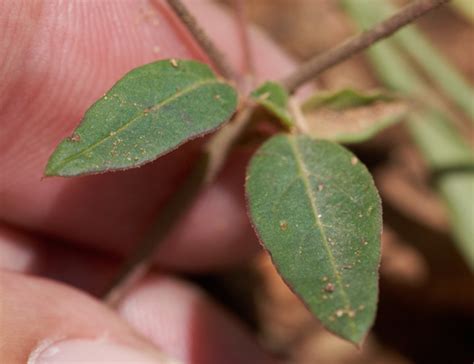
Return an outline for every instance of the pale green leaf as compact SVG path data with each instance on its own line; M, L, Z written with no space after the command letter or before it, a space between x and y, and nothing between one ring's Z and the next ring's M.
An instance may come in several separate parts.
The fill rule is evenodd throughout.
M376 311L378 290L378 269L380 256L381 214L381 203L371 176L364 165L344 147L328 141L318 141L306 136L278 135L269 140L257 151L248 168L246 190L251 220L259 237L271 256L279 272L291 288L330 331L359 345L373 323Z
M251 93L251 98L257 103L262 106L279 120L287 128L293 125L292 117L288 110L288 99L289 97L287 91L278 83L269 81L263 84Z
M44 174L48 175L71 176L135 167L151 161L176 148L181 144L215 129L231 117L236 108L237 98L235 90L224 81L217 78L207 65L195 61L173 60L163 60L134 69L117 82L107 93L87 110L80 124L71 136L62 141L50 158Z
M384 129L402 120L408 109L406 103L393 95L379 91L368 93L347 89L343 89L335 92L318 92L303 103L302 109L310 135L317 138L326 139L342 143L356 143L363 142L371 138Z

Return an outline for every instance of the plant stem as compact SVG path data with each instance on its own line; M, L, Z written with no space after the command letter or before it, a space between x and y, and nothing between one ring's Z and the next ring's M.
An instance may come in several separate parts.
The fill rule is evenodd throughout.
M240 111L236 115L233 120L213 136L206 145L205 150L207 151L209 160L208 174L206 180L209 182L213 181L224 165L227 159L227 158L235 144L246 129L257 106L257 105L248 103L243 105Z
M419 30L414 27L409 27L398 33L394 38L399 44L419 65L434 84L443 92L445 97L449 99L468 116L470 120L474 123L474 91L468 80L466 80L463 76L444 56ZM374 12L384 17L394 12L396 8L389 2L384 1L373 5ZM474 10L474 2L471 0L471 5Z
M157 247L170 230L179 220L182 215L186 212L202 189L214 180L224 164L232 148L246 129L257 106L251 102L244 102L239 110L228 124L215 134L206 145L196 166L183 184L167 204L147 235L121 269L119 273L105 293L104 300L111 305L115 305L120 299L132 283L143 275L151 265ZM343 61L355 53L367 48L373 43L393 33L393 32L448 0L421 0L403 9L396 15L381 23L374 28L328 51L322 55L311 60L283 81L285 86L291 91L327 69ZM223 58L198 25L196 21L183 6L179 0L167 0L209 56L218 68L222 67ZM235 73L225 66L220 71L226 78Z
M237 25L242 51L242 58L243 64L242 71L242 75L239 80L240 88L245 94L250 93L255 87L255 69L254 58L252 53L250 37L245 5L245 0L233 0L232 4L235 11Z
M126 260L117 275L105 290L103 296L104 301L111 306L115 306L134 283L145 275L152 264L158 246L183 215L190 207L204 187L212 183L224 165L232 148L246 129L250 121L256 105L250 102L244 102L228 124L220 130L206 143L196 164L183 184L164 206L163 211L157 218L155 222L138 246ZM167 0L171 6L176 5L178 10L173 7L181 19L187 24L185 19L192 19L191 25L192 29L188 28L202 46L198 39L207 39L206 43L216 50L212 43L202 31L195 20L179 1ZM255 76L253 67L249 67L247 76L252 83ZM223 60L220 56L216 58L210 52L209 57L217 64ZM242 47L248 47L248 37L241 37ZM250 47L245 52L246 62L251 59ZM229 71L223 71L223 76ZM243 22L240 26L247 26ZM247 33L246 29L241 31ZM205 51L209 51L204 47Z
M306 120L303 114L300 106L296 100L292 97L290 97L288 103L288 107L291 114L292 114L296 129L297 132L303 134L309 134L309 131Z
M158 246L184 214L190 207L204 187L212 183L224 165L231 150L249 123L256 105L248 103L243 105L239 111L234 115L232 121L214 135L205 146L196 164L189 175L164 207L162 212L157 218L147 234L139 244L130 257L128 257L117 275L105 290L103 296L104 301L111 306L115 306L134 283L145 275L152 264Z
M150 230L130 256L121 267L119 272L105 291L103 298L110 306L115 306L132 285L138 280L143 277L152 265L156 249L159 244L167 235L174 225L183 215L189 208L202 188L207 179L208 163L207 153L203 153L197 162L189 176L185 180L178 190L165 205L162 209L163 213L159 214Z
M211 40L198 23L194 17L180 0L166 0L168 4L186 27L196 41L202 48L215 66L220 74L227 79L235 79L236 73L230 65L225 56L216 46Z
M452 123L437 107L429 104L410 115L407 125L408 130L432 172L436 172L435 186L445 202L447 211L451 222L452 232L459 249L469 267L474 271L474 227L472 223L472 205L470 197L474 187L474 175L471 170L474 163L472 150ZM425 100L431 91L430 87L410 65L397 48L393 40L389 40L370 49L368 53L369 58L380 79L389 87L413 97ZM370 25L380 14L378 8L371 5L371 1L353 0L343 0L348 12L360 26Z
M389 36L404 26L412 22L416 19L450 0L417 0L403 8L394 15L387 19L377 24L373 28L345 41L320 55L316 56L305 63L294 72L282 80L282 82L289 92L293 92L300 86L318 75L325 70L361 51L367 48L376 42Z

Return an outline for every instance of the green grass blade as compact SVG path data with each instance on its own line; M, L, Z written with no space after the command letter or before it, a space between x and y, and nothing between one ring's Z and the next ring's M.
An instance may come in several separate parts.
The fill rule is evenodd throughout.
M474 24L474 1L470 0L453 0L451 3L452 7L459 13L463 16L473 24Z
M474 91L471 85L466 80L461 73L456 70L449 62L414 25L404 28L395 34L393 39L397 41L424 70L431 79L439 88L450 99L468 115L474 124ZM396 11L396 8L387 1L372 1L370 5L372 11L376 13L378 18L388 17ZM474 2L470 3L474 8Z
M452 123L438 111L428 108L410 116L408 126L410 133L417 144L422 154L429 164L432 171L437 173L436 187L446 204L454 237L468 265L474 270L474 238L473 225L474 213L473 209L474 183L473 167L474 163L472 151L460 134L452 127ZM393 40L388 40L369 48L368 55L370 60L381 80L389 87L416 97L422 96L427 93L427 86L421 78L405 60L395 46ZM380 16L374 10L374 2L365 0L342 0L349 13L362 28L370 27Z
M449 214L453 234L458 244L458 248L462 253L470 267L474 270L474 158L471 149L459 135L450 122L440 113L433 111L425 111L420 114L416 113L411 116L409 125L411 134L423 155L430 165L433 174L435 185L444 201Z

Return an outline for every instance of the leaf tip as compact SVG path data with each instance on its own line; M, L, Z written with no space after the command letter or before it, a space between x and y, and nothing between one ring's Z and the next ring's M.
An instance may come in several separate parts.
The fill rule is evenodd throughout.
M345 330L336 329L336 328L325 325L326 329L333 334L353 345L353 346L359 350L362 350L364 344L368 334L370 331L372 325L369 326L362 330L348 332Z
M370 331L370 329L366 331L365 331L360 335L358 337L352 338L346 338L350 343L354 345L357 350L362 351L364 345L369 331Z
M59 176L63 177L71 175L66 172L68 164L64 157L63 150L64 141L61 142L50 156L43 172L44 177L50 177Z
M44 177L50 177L57 176L61 176L61 171L60 173L61 168L58 165L53 159L54 154L53 154L48 161L48 162L43 172Z

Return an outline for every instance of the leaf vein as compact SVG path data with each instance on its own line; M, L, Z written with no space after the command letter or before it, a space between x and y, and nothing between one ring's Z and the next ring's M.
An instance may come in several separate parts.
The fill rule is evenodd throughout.
M309 179L310 173L305 163L298 145L293 136L289 136L288 138L290 146L294 153L298 168L298 173L302 180L305 187L306 193L310 203L316 227L319 227L321 234L324 247L327 253L336 279L336 283L340 288L340 293L347 309L352 309L348 296L343 285L341 276L337 268L337 265L333 254L330 248L323 223L321 221L319 212L316 203L316 198L311 187ZM353 319L348 316L353 334L355 334L356 328Z
M183 89L167 99L157 104L152 106L150 111L156 111L179 98L184 95L193 91L199 87L204 85L215 84L221 84L222 82L216 79L205 79L207 80L196 83L189 87ZM112 135L108 135L86 148L72 155L67 158L64 158L63 163L61 163L61 167L78 157L89 152L113 137ZM140 119L141 116L143 116L143 112L141 111L133 117L120 127L115 130L114 136L126 129L135 122Z

